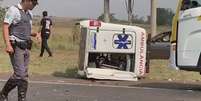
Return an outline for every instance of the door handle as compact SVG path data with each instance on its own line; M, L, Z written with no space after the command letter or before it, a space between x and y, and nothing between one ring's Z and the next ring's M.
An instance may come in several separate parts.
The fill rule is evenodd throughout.
M182 20L188 19L193 17L192 14L189 13L187 14L180 15L182 16L178 19L181 21Z
M184 17L182 18L188 18L193 16L190 14L186 14L182 16Z

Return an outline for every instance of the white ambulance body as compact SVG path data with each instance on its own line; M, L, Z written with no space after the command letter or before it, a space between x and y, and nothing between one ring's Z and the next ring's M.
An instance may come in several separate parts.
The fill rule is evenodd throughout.
M142 28L134 26L121 25L117 24L105 23L99 21L93 20L85 20L87 21L82 21L80 22L81 34L80 51L79 70L79 74L87 77L88 78L101 79L124 80L136 81L138 77L143 77L146 73L146 66L145 68L146 60L146 31Z

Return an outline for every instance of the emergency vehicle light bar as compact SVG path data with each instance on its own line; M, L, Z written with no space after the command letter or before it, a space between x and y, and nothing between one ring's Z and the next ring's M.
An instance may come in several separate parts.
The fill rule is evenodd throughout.
M90 20L89 25L91 27L101 27L101 21L94 20Z

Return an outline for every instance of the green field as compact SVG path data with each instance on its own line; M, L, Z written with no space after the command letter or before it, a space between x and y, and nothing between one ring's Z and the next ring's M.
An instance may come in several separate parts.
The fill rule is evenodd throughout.
M76 73L78 65L78 56L79 46L78 41L74 42L73 41L73 35L76 31L74 29L74 25L75 21L71 20L58 19L54 19L54 23L53 30L52 35L49 41L49 44L53 52L53 57L48 57L47 52L43 58L39 58L40 50L40 43L36 42L36 40L33 42L35 42L33 46L34 46L31 52L31 59L29 67L29 71L30 75L46 75L53 76L72 77L76 77ZM146 77L145 79L156 80L180 81L193 81L191 82L201 81L201 77L200 77L199 73L192 72L176 71L168 68L168 60L151 60L150 68L150 72ZM10 73L12 72L12 68L9 59L8 55L4 52L4 48L5 48L2 36L2 34L0 34L0 39L1 37L0 44L0 73ZM159 27L157 32L162 32L163 30L167 31L170 30L170 27ZM38 27L36 22L35 21L34 27L34 31L37 31ZM138 25L147 28L147 29L149 33L149 27L144 25Z

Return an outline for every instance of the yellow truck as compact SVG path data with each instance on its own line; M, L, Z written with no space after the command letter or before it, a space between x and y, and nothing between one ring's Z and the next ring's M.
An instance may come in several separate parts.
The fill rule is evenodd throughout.
M173 19L172 31L171 38L170 58L170 62L171 66L172 67L178 70L184 70L201 72L201 0L178 0L178 3L176 13Z

